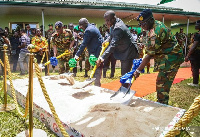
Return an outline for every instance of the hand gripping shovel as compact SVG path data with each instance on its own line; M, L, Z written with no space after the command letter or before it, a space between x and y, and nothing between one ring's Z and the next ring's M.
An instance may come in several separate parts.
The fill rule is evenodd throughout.
M94 82L96 78L93 78L94 75L97 68L97 66L95 65L90 75L90 78L85 80L84 82L81 82L74 85L73 88L77 88L78 89L83 88L89 85L93 82ZM104 43L106 44L102 44L102 49L99 56L100 57L104 52L108 46L109 44L109 42Z
M127 83L127 80L129 84L130 83L129 87L127 88L126 88L123 86L120 87L118 91L113 94L110 98L112 100L116 102L121 103L127 105L128 105L134 95L135 95L136 91L134 91L130 89L134 80L135 80L135 78L133 74L137 68L138 68L142 61L142 59L134 59L133 62L133 66L132 71L131 71L127 73L123 76L121 77L120 82L123 83ZM141 71L144 72L144 69ZM131 78L131 82L130 80Z
M55 58L55 57L51 57L51 59L44 64L40 64L40 66L39 67L43 69L45 66L53 63L54 66L57 66L57 63L58 63L57 59L61 58L62 56L68 55L70 53L65 52ZM52 60L53 62L51 62ZM51 59L53 59L51 60Z

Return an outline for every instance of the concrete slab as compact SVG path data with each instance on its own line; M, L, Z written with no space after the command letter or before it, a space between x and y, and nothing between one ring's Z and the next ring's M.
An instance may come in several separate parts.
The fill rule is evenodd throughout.
M115 92L102 88L94 86L88 86L82 89L74 89L69 83L67 79L62 79L52 80L49 76L45 76L43 80L48 93L57 113L70 137L80 137L84 136L105 137L118 136L123 137L132 136L136 137L147 136L164 136L174 125L181 117L184 114L185 110L161 104L135 97L131 100L131 104L127 106L118 103L110 100L110 96ZM33 115L41 121L54 132L59 136L63 136L62 135L53 117L48 104L44 96L41 88L37 78L34 78L33 84L34 84L33 92L34 110ZM17 79L12 81L16 92L18 103L25 107L25 98L28 88L28 79ZM9 81L8 83L8 94L12 95L11 94Z

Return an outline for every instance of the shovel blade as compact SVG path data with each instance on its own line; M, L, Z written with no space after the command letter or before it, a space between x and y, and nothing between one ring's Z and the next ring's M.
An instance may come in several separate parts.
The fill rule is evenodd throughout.
M133 96L135 95L136 91L130 89L124 88L126 87L121 86L119 90L113 94L113 95L109 98L115 102L120 103L126 105L128 105L130 102Z
M78 89L84 88L85 87L89 85L93 82L94 82L96 78L90 78L88 79L87 79L83 82L76 82L73 86L73 88Z
M39 67L40 69L44 69L45 68L44 64L41 64L40 62Z

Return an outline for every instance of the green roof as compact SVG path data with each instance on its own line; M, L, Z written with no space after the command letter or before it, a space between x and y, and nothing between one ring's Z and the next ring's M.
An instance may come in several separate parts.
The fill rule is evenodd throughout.
M108 9L115 10L134 11L141 11L144 9L149 8L151 9L153 13L165 13L170 14L185 15L196 16L200 16L200 13L194 12L186 12L181 9L165 7L161 7L152 5L147 5L137 4L131 3L133 4L127 3L117 2L113 2L91 1L74 1L70 0L60 1L59 0L55 1L45 1L45 0L40 2L38 1L0 1L0 4L3 5L7 5L26 6L31 6L46 7L50 7L69 8L88 9Z

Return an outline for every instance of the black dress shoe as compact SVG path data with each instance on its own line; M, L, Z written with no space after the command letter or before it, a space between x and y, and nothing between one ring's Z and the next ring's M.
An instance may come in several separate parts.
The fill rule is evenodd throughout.
M20 75L27 75L24 73L20 73Z
M111 73L110 78L113 78L114 76L114 74L112 74Z

